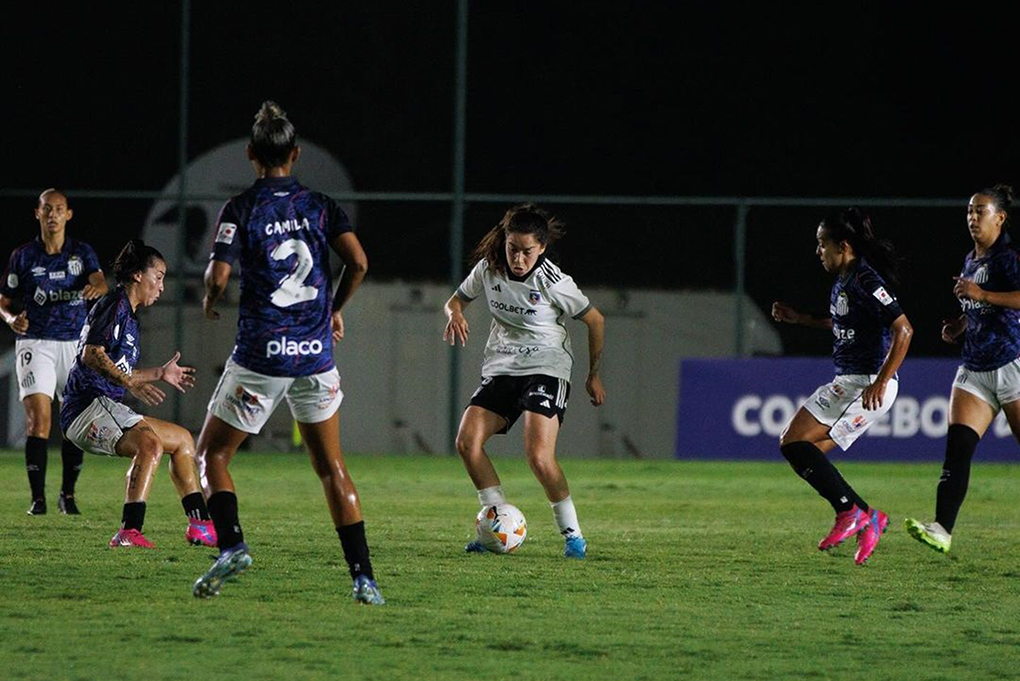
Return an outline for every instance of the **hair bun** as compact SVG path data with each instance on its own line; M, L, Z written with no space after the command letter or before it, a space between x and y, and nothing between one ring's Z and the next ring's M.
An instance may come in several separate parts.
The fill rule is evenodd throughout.
M1004 204L1001 208L1007 208L1011 206L1015 199L1015 191L1012 186L1004 183L998 183L992 188L1001 195L1001 199Z

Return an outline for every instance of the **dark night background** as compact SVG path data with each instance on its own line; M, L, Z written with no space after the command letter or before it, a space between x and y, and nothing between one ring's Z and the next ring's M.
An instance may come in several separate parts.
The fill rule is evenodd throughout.
M877 227L909 259L900 298L917 331L914 354L953 354L937 340L939 318L956 310L950 282L970 246L963 219L969 194L996 181L1017 182L1014 92L1017 84L1011 24L989 10L938 14L852 2L836 11L759 9L741 4L472 2L469 25L467 191L539 194L824 197L915 197L959 200L958 209L871 208ZM191 5L190 158L246 133L260 101L270 97L282 103L302 136L325 147L346 165L359 191L447 191L451 190L456 3L424 2L247 4L196 2ZM29 20L7 21L1 29L4 152L0 189L38 191L42 188L159 190L177 171L180 5L113 3L41 7ZM549 206L569 224L559 259L582 285L728 289L733 285L732 208ZM827 307L829 281L814 255L814 230L824 208L755 208L749 213L747 287L762 309L778 297L821 312ZM370 258L372 279L447 279L448 204L362 202L358 209L359 232ZM105 263L140 229L151 200L74 199L70 232L93 242ZM4 220L0 243L2 256L37 233L32 198L0 197ZM783 340L790 354L826 354L829 335L783 327ZM471 205L465 214L468 247L497 220L505 206Z

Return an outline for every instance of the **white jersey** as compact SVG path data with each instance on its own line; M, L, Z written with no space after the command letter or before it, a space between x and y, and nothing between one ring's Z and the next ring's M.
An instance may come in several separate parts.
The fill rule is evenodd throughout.
M543 374L569 381L573 361L569 336L564 321L566 317L581 318L591 307L591 303L570 277L550 261L542 258L530 273L523 279L498 273L489 267L484 259L478 262L455 292L463 301L470 301L484 294L493 319L484 355L482 376Z

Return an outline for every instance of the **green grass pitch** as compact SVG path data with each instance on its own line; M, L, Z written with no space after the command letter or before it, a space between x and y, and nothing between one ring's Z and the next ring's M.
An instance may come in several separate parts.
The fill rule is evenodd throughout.
M1008 679L1020 674L1020 518L1018 466L977 465L949 558L911 540L901 528L904 515L930 516L939 467L932 465L844 465L843 472L866 498L891 513L891 527L867 567L854 567L850 544L823 555L814 546L831 524L830 508L783 464L564 460L589 546L588 561L567 561L540 489L521 459L498 459L505 490L529 519L529 539L515 556L464 555L477 505L467 476L454 458L351 456L348 464L361 492L377 578L389 604L378 608L358 606L350 599L350 579L317 482L304 455L240 453L231 468L240 491L241 519L256 562L250 571L209 602L191 597L191 582L210 565L211 550L184 544L184 517L165 468L160 469L150 501L145 533L158 550L108 550L106 543L118 525L126 462L87 455L78 495L85 516L65 518L56 513L60 453L50 451L49 516L30 518L22 454L0 453L0 678L7 680L376 679L552 680L569 679Z

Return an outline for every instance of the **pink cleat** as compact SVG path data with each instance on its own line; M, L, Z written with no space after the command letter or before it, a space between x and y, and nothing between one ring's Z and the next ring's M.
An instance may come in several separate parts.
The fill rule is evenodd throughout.
M855 554L855 563L862 566L870 557L874 551L883 533L886 531L889 519L887 514L877 509L872 509L869 522L866 528L857 535L858 548Z
M155 545L145 538L141 531L134 529L120 529L112 538L109 543L109 548L128 547L151 548L156 548Z
M851 509L837 514L834 525L827 536L819 543L818 548L823 551L833 548L866 528L871 521L866 513L855 505Z
M190 544L198 546L203 545L211 547L217 547L217 534L212 520L200 520L191 518L185 535L186 539Z

